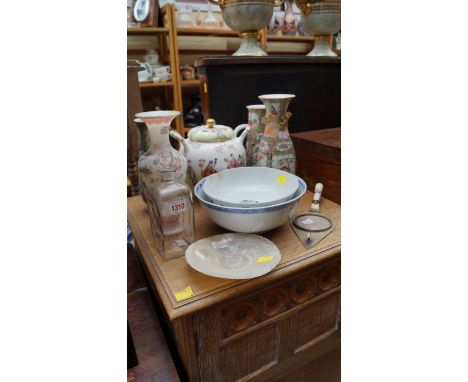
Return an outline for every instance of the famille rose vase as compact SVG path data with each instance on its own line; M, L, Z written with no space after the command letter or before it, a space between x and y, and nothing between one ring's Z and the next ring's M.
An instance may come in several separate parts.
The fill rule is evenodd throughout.
M247 166L256 166L256 159L258 152L261 137L262 138L265 125L264 126L265 106L263 105L247 105L248 115L248 124L250 127L247 137L246 144Z
M265 126L264 132L260 141L256 162L256 166L269 167L279 169L294 174L296 170L296 158L292 141L289 134L288 127L288 122L292 114L286 111L290 102L296 96L289 94L271 94L259 96L259 98L264 104L266 108L266 114L264 118Z
M143 200L147 201L146 197L148 188L152 183L159 182L162 178L162 173L157 169L161 167L175 167L175 180L182 183L186 183L187 165L185 157L171 146L169 139L169 135L170 125L173 119L181 114L177 111L153 111L149 112L136 113L135 117L140 119L147 126L150 139L150 143L148 151L141 155L138 162L139 177Z
M246 166L246 153L243 143L251 127L246 124L239 125L234 130L227 126L219 125L212 119L208 119L204 125L193 128L189 131L187 140L171 129L170 135L182 142L181 152L183 152L187 161L187 167L188 176L194 185L203 178L226 169ZM237 137L237 132L245 129L239 137Z

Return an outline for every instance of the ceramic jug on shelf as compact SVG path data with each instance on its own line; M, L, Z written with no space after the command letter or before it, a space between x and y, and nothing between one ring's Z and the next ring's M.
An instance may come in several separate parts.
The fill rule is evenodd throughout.
M188 176L194 185L203 178L214 173L230 168L246 166L246 152L243 143L251 127L246 124L239 125L234 130L227 126L221 125L217 125L214 119L207 119L206 124L190 129L187 140L173 130L170 131L170 135L182 143L181 151L184 154L187 161L187 168ZM237 138L237 133L244 129L241 135Z
M264 118L265 126L263 134L259 144L259 147L256 159L256 166L276 168L294 174L296 170L296 158L292 141L288 129L288 123L292 114L286 111L290 102L296 96L291 94L270 94L259 96L259 98L264 104L266 109L266 113Z

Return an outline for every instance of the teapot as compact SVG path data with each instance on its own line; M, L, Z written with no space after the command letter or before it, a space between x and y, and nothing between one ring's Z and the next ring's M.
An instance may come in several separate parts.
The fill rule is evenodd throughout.
M174 130L170 130L170 135L182 143L180 150L184 155L187 160L187 168L188 176L194 185L200 180L207 176L221 171L227 169L246 166L246 152L243 144L250 128L247 124L242 124L233 129L227 126L221 125L217 125L214 119L206 119L206 125L191 128L188 134L188 138L185 139ZM237 138L237 133L244 129L241 135Z

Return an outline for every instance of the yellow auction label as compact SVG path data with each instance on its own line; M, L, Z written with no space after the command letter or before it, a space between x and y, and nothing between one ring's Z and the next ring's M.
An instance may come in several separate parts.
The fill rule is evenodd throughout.
M280 184L285 184L287 179L286 175L279 175L277 178L277 183Z
M273 258L273 256L264 256L266 257L261 257L257 258L257 263L262 263L271 261Z
M177 302L190 298L193 294L193 292L190 286L181 291L174 293L175 298Z

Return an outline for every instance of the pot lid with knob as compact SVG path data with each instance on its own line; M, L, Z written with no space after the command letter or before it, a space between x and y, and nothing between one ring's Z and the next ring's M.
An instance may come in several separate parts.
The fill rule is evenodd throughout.
M193 141L198 142L210 143L215 142L222 142L230 140L235 137L234 131L231 127L223 125L217 125L214 119L211 118L206 120L206 124L196 127L192 128L188 133L188 138Z

